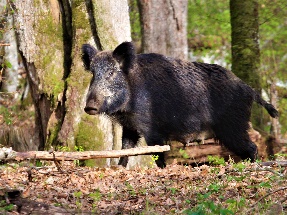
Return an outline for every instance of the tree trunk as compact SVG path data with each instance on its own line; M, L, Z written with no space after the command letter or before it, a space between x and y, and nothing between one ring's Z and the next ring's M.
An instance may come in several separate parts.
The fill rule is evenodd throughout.
M31 0L23 1L17 0L9 2L13 6L15 25L17 34L19 49L26 71L35 109L35 134L32 143L40 150L48 149L52 146L67 146L72 150L79 149L80 145L85 150L109 150L121 148L121 127L102 116L89 116L83 111L85 104L85 99L91 77L84 69L81 58L81 46L85 43L92 43L100 50L113 49L122 42L131 40L128 7L127 1L112 0L108 2L103 0L72 1L64 0L35 1ZM100 166L116 164L118 159L98 159L94 164Z
M4 56L4 62L9 62L10 65L11 63L11 68L6 67L3 74L2 75L3 83L0 87L1 94L0 95L0 101L2 96L6 96L11 98L11 100L16 99L20 97L18 92L17 91L18 85L19 87L18 70L18 56L14 54L17 53L17 47L15 31L13 29L13 17L8 11L7 7L2 7L7 9L6 10L6 15L4 11L0 11L1 16L3 13L6 20L6 25L2 27L5 28L4 34L3 37L3 41L6 46L0 47L4 49L4 54L1 56ZM0 36L0 40L1 42L1 38Z
M244 81L250 85L257 91L261 94L261 85L259 69L260 63L259 36L258 6L258 1L256 0L247 1L235 0L230 0L231 25L232 31L231 38L232 36L232 71L239 77ZM259 128L263 130L262 125L262 108L257 106L253 110L252 117L252 121L255 128Z
M148 0L150 1L142 0L138 0L141 20L142 36L142 42L143 52L147 53L152 52L163 54L168 56L177 57L183 59L187 59L188 55L187 42L187 0Z
M275 78L271 78L270 93L270 102L277 110L278 106L278 92L276 88L276 80ZM280 127L279 120L277 118L273 118L272 117L271 122L270 134L276 138L274 139L280 139L281 137ZM275 71L271 74L275 75L276 71Z

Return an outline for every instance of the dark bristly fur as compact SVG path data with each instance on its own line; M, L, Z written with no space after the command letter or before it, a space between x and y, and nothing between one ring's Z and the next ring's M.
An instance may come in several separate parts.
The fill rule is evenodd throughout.
M82 48L84 66L92 72L93 76L88 94L85 110L88 114L98 114L105 113L120 123L123 127L123 148L135 147L140 136L144 137L148 145L162 145L169 140L176 140L185 144L194 140L215 137L222 144L243 159L250 158L253 162L256 157L257 147L250 139L248 133L252 103L255 101L264 107L273 118L278 116L277 110L270 104L265 101L249 86L242 81L231 72L218 65L184 61L157 54L135 54L133 44L129 42L121 43L113 52L99 52L89 45L85 44ZM165 167L163 154L159 152L158 166ZM119 162L123 165L127 164L127 158L122 158Z

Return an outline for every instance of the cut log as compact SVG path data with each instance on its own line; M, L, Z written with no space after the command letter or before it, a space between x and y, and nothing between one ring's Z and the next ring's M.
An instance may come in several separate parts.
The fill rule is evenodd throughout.
M14 151L10 148L0 148L0 160L8 161L9 160L19 160L31 159L48 160L67 161L80 160L84 160L100 158L115 158L127 156L131 156L148 154L152 154L158 152L165 152L171 150L169 145L160 146L156 145L157 146L147 146L135 148L119 150L97 151L70 152L60 152L56 151L52 152L44 151L39 151L17 152Z

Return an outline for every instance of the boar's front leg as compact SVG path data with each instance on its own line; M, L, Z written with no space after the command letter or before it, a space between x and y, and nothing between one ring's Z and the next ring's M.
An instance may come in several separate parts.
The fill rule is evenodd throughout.
M140 137L137 131L136 130L132 130L124 126L123 126L122 143L122 149L126 149L133 148L135 147ZM126 157L121 157L118 164L123 166L126 167L128 162L128 156L124 156Z

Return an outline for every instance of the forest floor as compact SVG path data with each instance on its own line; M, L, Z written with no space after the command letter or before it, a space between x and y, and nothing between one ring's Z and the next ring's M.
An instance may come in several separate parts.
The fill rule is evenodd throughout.
M275 165L271 166L262 166L257 163L242 162L238 163L226 162L216 158L212 161L211 165L203 165L195 167L174 164L162 169L156 167L150 168L138 168L130 170L117 166L109 168L78 167L72 162L63 162L60 168L52 162L47 162L39 167L24 162L0 165L0 214L185 214L192 215L215 214L277 214L287 214L287 167Z

